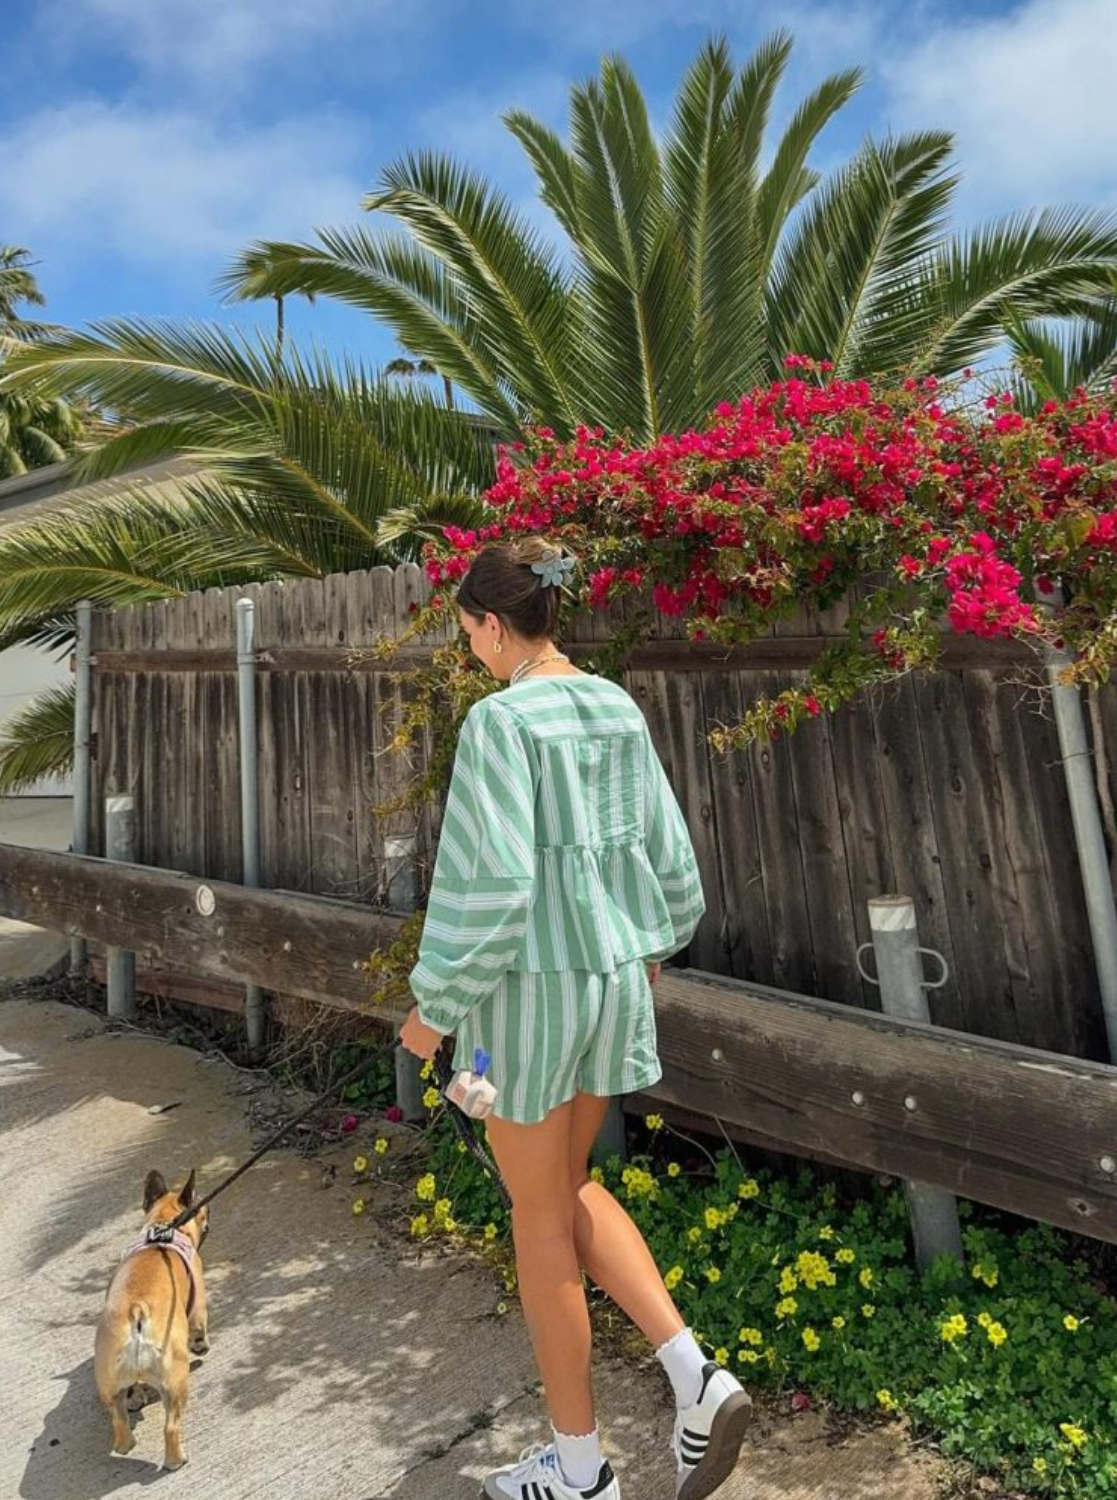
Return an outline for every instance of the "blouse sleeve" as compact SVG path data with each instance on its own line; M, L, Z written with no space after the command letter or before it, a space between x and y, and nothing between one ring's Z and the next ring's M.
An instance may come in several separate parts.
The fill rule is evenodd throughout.
M510 968L526 934L535 881L534 755L508 711L490 698L475 705L467 715L458 742L416 965L408 976L421 1021L444 1034L453 1032L467 1013L495 989L502 975Z
M666 901L673 931L673 943L643 956L650 962L668 958L688 944L707 908L695 853L684 817L650 734L645 725L645 770L644 835L645 847Z

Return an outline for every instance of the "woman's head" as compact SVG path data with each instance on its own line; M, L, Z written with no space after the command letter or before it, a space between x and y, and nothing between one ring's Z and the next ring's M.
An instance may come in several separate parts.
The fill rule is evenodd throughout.
M473 651L496 676L504 679L525 655L533 655L553 640L558 626L561 589L546 582L531 566L564 554L561 545L532 534L513 541L486 546L478 554L458 588L456 597L462 629L468 634Z

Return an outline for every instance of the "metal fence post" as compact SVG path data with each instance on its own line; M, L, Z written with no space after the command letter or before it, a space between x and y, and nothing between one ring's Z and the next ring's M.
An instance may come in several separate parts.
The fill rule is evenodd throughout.
M1072 660L1066 652L1047 646L1045 656L1078 857L1107 1034L1110 1061L1117 1064L1117 915L1083 709L1079 688L1059 681L1059 674Z
M236 652L238 683L239 762L242 826L243 886L257 889L260 883L258 764L258 747L256 703L255 607L253 599L243 598L236 603ZM265 1036L265 1014L263 992L260 986L250 982L246 987L246 1019L247 1041L250 1054L257 1055L263 1048Z
M409 914L415 911L418 904L418 874L415 857L416 842L414 836L386 836L384 842L385 870L385 903L390 910ZM396 1101L407 1121L421 1120L426 1114L422 1101L425 1090L421 1075L422 1061L397 1043L394 1054L396 1087Z
M872 942L858 950L858 965L864 977L879 986L884 1013L908 1020L931 1021L925 990L945 984L947 973L945 960L937 952L919 947L914 902L906 896L890 895L871 899L868 904ZM964 1255L955 1195L943 1189L907 1181L905 1185L918 1267L926 1271L938 1255L949 1254L962 1264ZM923 976L921 955L925 953L940 959L942 975L930 984ZM875 981L861 968L860 953L871 946L875 953L877 973ZM905 1109L914 1113L919 1109L919 1100L910 1094L902 1101Z
M91 726L92 722L91 661L92 603L83 599L76 605L75 684L72 825L71 847L73 853L84 855L90 853L91 763ZM72 935L70 941L70 971L77 974L84 970L88 955L86 939L80 935Z
M133 797L122 795L105 798L105 850L107 859L130 863L136 863L136 832L135 801ZM135 953L106 944L107 1013L111 1018L132 1019L135 1013Z

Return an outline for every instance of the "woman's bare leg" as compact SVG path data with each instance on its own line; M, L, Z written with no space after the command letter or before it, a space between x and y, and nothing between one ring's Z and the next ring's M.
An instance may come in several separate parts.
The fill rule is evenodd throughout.
M488 1121L488 1137L497 1165L513 1200L512 1221L520 1294L553 1426L559 1432L575 1435L591 1433L595 1428L590 1370L591 1330L580 1265L574 1243L574 1198L570 1169L573 1102L557 1107L538 1125L522 1125L492 1117Z
M570 1132L570 1173L574 1196L574 1238L580 1264L608 1296L632 1319L656 1349L681 1331L685 1326L639 1229L613 1194L590 1178L588 1168L589 1155L610 1102L607 1098L580 1093L573 1099Z

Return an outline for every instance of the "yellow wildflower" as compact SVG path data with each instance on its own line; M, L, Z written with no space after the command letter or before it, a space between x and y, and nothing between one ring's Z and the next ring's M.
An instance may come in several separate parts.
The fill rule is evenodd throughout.
M787 1265L782 1270L779 1282L779 1289L782 1294L787 1295L798 1289L798 1280L792 1267Z
M798 1303L794 1297L785 1297L776 1306L775 1310L776 1316L781 1318L794 1316L798 1310Z
M664 1122L662 1117L657 1114L649 1114L645 1119L645 1126L651 1131L658 1131L664 1127Z
M708 1281L712 1284L717 1284L721 1278L721 1270L716 1266L709 1266L705 1271Z
M363 1173L367 1171L369 1163L365 1156L361 1155L355 1158L353 1162L353 1170L357 1173Z
M940 1337L943 1342L952 1343L959 1338L965 1336L969 1330L966 1318L960 1313L954 1315L940 1326Z
M492 1241L497 1237L498 1233L497 1225L491 1222L485 1226L483 1233L486 1241Z
M874 1271L869 1267L864 1267L860 1272L858 1278L860 1284L864 1289L868 1289L872 1286L874 1278Z
M742 1363L753 1364L758 1362L761 1356L755 1349L743 1349L738 1352L738 1362Z
M364 1198L356 1198L352 1204L352 1213L357 1216L362 1215L366 1207Z
M885 1388L876 1392L876 1398L879 1405L886 1411L894 1411L898 1408L898 1404L889 1390Z
M431 1110L437 1107L441 1099L440 1091L434 1087L430 1087L424 1093L422 1097L422 1104L426 1109Z
M755 1345L761 1345L763 1342L763 1335L760 1330L752 1327L745 1327L740 1330L739 1337L739 1342Z
M421 1238L426 1236L429 1232L430 1225L426 1214L420 1214L411 1221L411 1234L415 1237Z
M666 1274L664 1278L665 1285L669 1291L673 1290L682 1280L684 1276L684 1268L679 1265L674 1265Z
M861 1309L862 1315L866 1318L872 1318L875 1314L876 1309L875 1305L869 1304L864 1304Z
M602 1169L595 1165L591 1170L590 1177L593 1182L600 1184L604 1183L604 1174Z
M834 1229L830 1225L825 1225L820 1228L818 1232L819 1238L825 1241L829 1241L833 1240L835 1233Z
M987 1331L987 1336L991 1344L995 1347L999 1347L1007 1340L1007 1331L1000 1322L994 1321L989 1324Z
M718 1229L723 1222L722 1215L719 1210L713 1207L707 1207L705 1211L705 1223L708 1230L713 1231Z
M836 1261L842 1264L852 1264L856 1258L855 1252L851 1249L847 1248L841 1248L836 1252L835 1257Z
M668 1163L667 1168L667 1175L672 1178L677 1178L681 1172L681 1165L677 1162L673 1161Z
M1080 1326L1080 1320L1073 1315L1067 1314L1063 1320L1063 1326L1069 1332L1076 1332Z
M739 1198L746 1200L754 1198L758 1196L760 1191L758 1183L754 1179L750 1179L743 1182L739 1185L738 1192Z
M1085 1431L1075 1424L1061 1423L1059 1429L1070 1444L1077 1448L1084 1446L1088 1439Z
M816 1252L803 1251L797 1258L795 1265L796 1273L809 1290L814 1290L821 1286L836 1286L836 1279L825 1257Z
M1047 1461L1041 1456L1034 1458L1032 1466L1034 1472L1038 1475L1046 1474L1048 1468Z
M987 1287L992 1288L996 1286L999 1278L999 1273L996 1266L988 1266L979 1260L971 1267L971 1275L976 1280L982 1280Z
M420 1200L429 1201L434 1199L436 1188L436 1177L432 1174L427 1174L418 1181L416 1188L416 1195Z
M802 1331L802 1341L809 1352L816 1352L819 1348L822 1340L813 1328L807 1327Z
M696 1226L692 1226L687 1232L687 1237L690 1243L697 1244L701 1238L701 1230Z
M433 1075L433 1060L426 1060L423 1064L420 1070L420 1079L424 1081L428 1080Z
M836 1331L840 1331L844 1329L846 1325L846 1321L844 1317L839 1315L834 1317L832 1320L832 1326Z
M383 1155L388 1152L390 1143L387 1138L379 1137L374 1144L374 1150L377 1155Z
M720 1366L726 1366L729 1361L729 1353L724 1347L720 1347L715 1351L714 1358L716 1363Z

